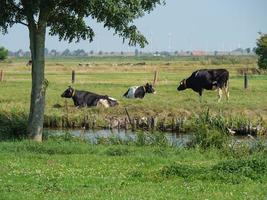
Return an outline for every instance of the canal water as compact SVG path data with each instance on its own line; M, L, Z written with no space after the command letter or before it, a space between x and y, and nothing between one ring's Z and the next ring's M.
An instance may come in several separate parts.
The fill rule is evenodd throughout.
M135 143L141 140L147 144L156 144L164 143L170 146L181 147L187 147L192 142L193 138L193 134L187 134L165 133L159 133L135 132L122 130L118 131L117 129L112 130L108 129L96 130L54 130L48 129L44 131L46 136L65 136L67 135L72 137L81 138L93 144L99 144L102 140L109 141L113 141L113 143L119 142L123 144L130 143ZM251 147L258 144L258 143L263 141L264 145L267 146L267 140L266 136L263 140L250 136L236 136L231 138L229 145L234 145L247 144Z

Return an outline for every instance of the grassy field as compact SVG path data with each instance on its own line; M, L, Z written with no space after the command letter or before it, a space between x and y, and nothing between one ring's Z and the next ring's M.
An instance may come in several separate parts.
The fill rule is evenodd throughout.
M267 121L267 74L255 75L249 75L249 89L243 90L243 77L238 72L240 68L248 67L252 68L256 66L256 57L242 57L164 57L149 57L126 57L112 58L108 57L92 58L48 58L46 61L46 77L49 82L46 99L46 125L51 120L60 127L61 122L56 121L66 114L65 100L60 97L61 93L71 84L71 71L76 70L77 80L74 85L75 89L90 91L102 94L106 94L119 100L120 106L106 109L98 108L83 109L79 110L74 107L72 100L67 100L68 108L68 116L72 122L78 121L83 119L85 114L93 116L99 121L105 123L113 118L126 118L124 107L127 107L131 116L135 117L156 116L160 119L181 116L188 118L200 113L208 108L211 113L220 113L227 117L234 115L257 121ZM0 69L5 70L5 82L0 83L0 113L4 115L10 115L10 113L22 113L24 118L28 114L31 83L30 68L26 66L27 59L12 59L0 64ZM230 102L223 99L221 103L217 103L217 92L213 91L205 91L202 104L199 101L198 94L189 89L178 93L176 89L180 81L184 78L189 77L194 70L202 68L227 68L230 72ZM142 85L148 82L152 82L155 69L159 72L158 82L156 86L157 95L147 95L143 100L137 99L133 100L125 99L122 96L129 86L138 85ZM56 103L63 107L55 108ZM140 65L140 62L145 62L147 65Z
M156 146L134 146L112 145L108 146L92 145L82 142L55 140L49 140L39 144L27 141L13 142L0 142L0 199L6 200L11 199L114 199L229 199L237 200L252 199L267 199L267 161L266 152L261 152L249 154L226 154L219 150L212 149L205 151L198 149L179 149Z
M46 63L46 77L49 82L46 99L45 126L52 124L56 127L60 127L62 118L67 116L72 123L81 124L85 116L93 116L101 125L113 118L125 118L125 106L133 117L155 116L161 119L171 120L178 116L188 120L194 119L194 142L186 148L175 148L167 146L162 134L157 132L152 133L155 138L155 143L143 141L144 133L140 132L138 142L126 144L111 138L109 142L102 139L99 145L89 144L80 139L70 139L68 135L61 137L45 137L43 143L35 143L27 140L0 142L0 199L118 199L231 199L235 200L254 199L267 199L267 156L265 143L260 141L260 137L255 139L255 145L231 145L231 137L224 133L225 128L224 124L231 125L231 117L239 124L256 125L261 123L266 125L267 117L267 76L265 72L260 75L249 74L249 86L248 90L243 90L243 77L239 74L240 69L246 67L253 68L256 64L256 57L157 57L153 58L141 57L121 58L101 57L99 58L47 58ZM5 81L0 83L0 140L5 138L1 135L14 135L18 137L26 133L26 129L31 83L30 68L26 66L27 59L11 59L0 64L0 69L5 71ZM230 72L230 102L223 99L222 103L217 103L217 92L205 91L203 102L199 102L198 95L190 90L178 93L176 89L179 82L184 78L190 76L193 71L202 68L227 68ZM73 69L78 74L74 88L109 95L118 99L120 106L112 108L96 108L76 109L70 99L66 101L59 96L71 83L71 73ZM156 95L147 95L143 100L137 99L131 100L122 98L122 94L126 91L129 86L145 84L152 81L155 69L159 72Z

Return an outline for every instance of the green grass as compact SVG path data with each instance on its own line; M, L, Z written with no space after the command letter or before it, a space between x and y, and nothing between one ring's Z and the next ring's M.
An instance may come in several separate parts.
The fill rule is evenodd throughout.
M91 145L83 142L52 140L45 141L41 144L25 141L16 142L0 142L0 199L120 199L235 199L267 199L267 160L266 153L256 153L236 159L223 153L219 150L211 149L207 151L196 149L179 149L155 146L144 146L140 147L134 146L112 145L105 146L99 145Z
M0 199L135 199L231 199L235 200L254 199L267 199L267 160L266 147L260 142L251 148L246 145L228 147L228 138L221 134L225 129L225 124L244 127L252 122L256 125L267 121L267 74L249 76L249 89L245 91L243 87L243 78L237 73L238 69L248 65L252 68L256 63L255 57L181 57L151 58L143 57L133 58L121 57L117 58L105 57L103 58L49 58L46 62L46 77L49 82L46 99L46 125L52 124L60 127L62 118L68 116L71 122L81 123L86 115L92 116L99 125L108 123L111 117L118 118L125 118L124 106L128 108L130 115L135 117L154 116L171 121L175 117L188 120L193 119L187 126L193 126L195 130L196 141L191 145L195 148L172 148L167 146L165 141L161 136L154 133L155 139L153 144L147 144L141 132L138 138L138 142L127 145L113 145L121 143L115 139L99 142L103 145L92 145L78 139L73 139L67 135L60 138L50 137L41 144L26 140L18 141L0 142ZM6 135L13 135L17 138L26 133L26 127L31 85L30 69L25 66L26 59L13 59L0 64L0 69L5 70L5 82L0 83L0 139ZM215 92L205 91L203 103L199 103L197 94L189 90L179 93L175 90L180 80L190 75L194 70L202 68L227 68L230 72L230 102L224 101L218 104L216 100L217 96ZM97 108L76 109L72 104L71 100L67 100L69 113L66 112L65 101L59 96L71 81L71 69L76 69L77 79L74 88L110 95L118 99L120 103L119 107L105 109ZM129 86L143 84L153 79L153 73L155 69L159 69L159 79L156 89L157 95L148 95L142 100L129 100L121 97ZM139 62L147 62L146 66L130 65ZM60 104L62 108L53 108L54 104ZM91 65L78 67L78 63Z
M77 89L95 92L101 94L106 94L119 100L120 106L106 109L101 108L77 109L73 106L72 100L66 100L69 107L69 121L76 122L80 126L81 122L86 115L96 118L98 125L101 126L107 124L111 118L120 118L124 119L126 117L124 108L127 107L131 116L136 117L157 116L160 120L165 118L169 121L174 117L181 116L188 119L200 113L209 108L210 112L214 114L222 114L227 117L234 115L250 119L252 121L267 121L267 75L249 75L249 89L243 90L243 77L238 74L238 69L245 66L252 67L256 66L256 61L255 57L247 57L168 57L163 58L151 57L130 57L75 58L48 58L46 62L46 77L49 82L46 99L46 125L53 123L60 127L62 116L66 116L65 100L60 97L61 93L71 84L71 70L75 68L77 75L77 80L74 86ZM0 113L23 113L27 116L29 109L29 102L31 86L31 77L29 67L25 67L26 59L15 59L10 62L0 63L0 69L5 70L5 82L0 83ZM193 71L201 68L227 68L230 72L230 102L223 99L221 103L217 104L217 93L214 91L205 91L202 104L199 101L198 94L189 89L178 93L176 89L180 81L184 78L190 76ZM122 97L129 86L138 85L142 85L153 80L153 73L157 68L159 72L158 82L156 87L157 95L147 95L143 100L137 99L126 99ZM130 65L142 61L146 61L147 66L140 66ZM77 63L90 63L93 65L79 67ZM216 59L222 62L214 65L209 60ZM222 64L234 59L236 62L228 64ZM55 103L61 105L61 108L54 108ZM126 63L122 67L115 64Z

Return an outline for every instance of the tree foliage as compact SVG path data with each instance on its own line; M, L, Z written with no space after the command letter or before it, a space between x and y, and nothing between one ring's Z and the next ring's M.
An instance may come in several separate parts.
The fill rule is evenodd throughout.
M257 46L255 50L255 52L258 56L259 57L258 60L258 64L259 68L263 69L267 69L267 34L260 34L260 38L257 41Z
M3 47L0 47L0 60L3 60L7 58L8 54L8 50Z
M142 35L134 24L134 20L153 10L157 4L163 4L164 0L84 0L22 0L18 1L14 0L0 0L0 5L1 9L0 16L0 30L5 34L10 26L11 27L17 23L23 24L28 26L30 22L39 25L46 22L46 26L50 28L49 35L58 35L60 40L67 40L71 43L74 39L77 43L80 39L92 41L95 35L94 30L85 22L85 18L89 17L100 23L102 23L105 28L114 30L114 33L125 39L129 39L128 44L131 45L135 45L139 44L143 48L147 43L146 38Z

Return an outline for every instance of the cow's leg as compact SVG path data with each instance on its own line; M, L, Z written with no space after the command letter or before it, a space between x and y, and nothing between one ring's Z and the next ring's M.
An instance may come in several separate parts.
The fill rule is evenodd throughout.
M203 89L199 90L198 94L199 92L199 101L202 102L202 96L203 90L201 90Z
M218 88L218 102L220 102L223 94L222 88Z
M223 91L225 96L226 96L227 102L229 99L229 93L228 86L224 86L226 87L223 87Z
M126 97L128 97L128 94L130 90L129 88L124 94L123 96Z
M225 94L228 101L229 99L229 80L228 80L226 85L225 88Z

